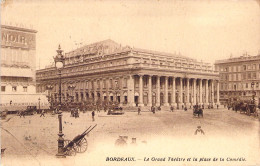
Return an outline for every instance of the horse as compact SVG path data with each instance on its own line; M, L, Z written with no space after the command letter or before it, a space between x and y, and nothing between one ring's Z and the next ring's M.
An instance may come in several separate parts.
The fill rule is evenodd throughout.
M200 114L203 118L203 109L201 108L196 108L193 110L193 114L194 116L198 115L199 118Z

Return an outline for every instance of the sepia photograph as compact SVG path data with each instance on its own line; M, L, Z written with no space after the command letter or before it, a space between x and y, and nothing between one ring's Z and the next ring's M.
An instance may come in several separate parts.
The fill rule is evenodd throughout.
M1 86L0 101L1 151L0 166L6 166L260 166L260 0L99 0L1 0L1 27L0 78Z

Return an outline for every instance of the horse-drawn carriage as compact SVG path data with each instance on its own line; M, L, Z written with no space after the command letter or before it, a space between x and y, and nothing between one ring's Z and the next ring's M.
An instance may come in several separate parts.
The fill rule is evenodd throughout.
M71 108L71 117L73 117L78 118L79 116L79 109L75 108Z
M201 115L203 118L203 109L197 105L195 105L193 111L193 115L196 116L200 117Z
M238 103L233 103L234 106L233 106L236 112L239 111L241 113L242 113L246 114L250 116L252 114L256 114L257 112L257 105L253 102L236 102Z
M76 155L76 153L83 153L87 150L88 146L88 143L86 138L84 137L93 130L97 125L96 123L96 125L92 127L93 126L91 126L81 134L73 138L73 140L65 140L64 143L64 147L63 152L64 150L65 155L69 156Z
M109 108L107 115L120 115L124 114L123 108L121 107L116 106L114 107Z
M21 116L29 115L33 115L37 113L37 107L35 106L26 106L28 107L24 110L18 112L20 113L17 113Z

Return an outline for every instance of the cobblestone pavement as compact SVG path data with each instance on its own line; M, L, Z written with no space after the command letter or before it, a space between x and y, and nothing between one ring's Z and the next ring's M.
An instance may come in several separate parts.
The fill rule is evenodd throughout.
M38 165L42 166L74 165L142 165L187 165L192 164L187 161L174 161L148 161L144 163L144 157L153 157L162 158L166 157L166 160L171 160L167 157L177 157L190 158L199 157L217 158L224 157L226 161L228 157L233 158L243 157L247 161L227 161L221 163L209 161L193 161L192 165L196 164L201 165L253 165L260 162L258 161L259 149L259 119L251 116L249 116L225 109L205 109L203 118L194 117L191 110L186 111L178 110L171 112L167 110L160 111L153 114L150 112L141 112L141 116L134 112L127 112L123 115L116 115L108 116L105 112L96 113L95 121L93 122L91 116L91 112L84 113L80 113L80 118L72 118L68 112L63 112L63 131L65 139L72 139L77 135L81 133L91 125L97 124L97 127L86 137L88 141L88 148L87 152L73 156L69 156L64 159L60 159L56 158L57 148L58 119L57 115L46 114L46 118L39 115L27 116L23 119L18 116L8 116L5 120L1 120L1 147L7 149L1 159L2 165L10 166L17 165ZM119 135L128 136L128 141L129 145L125 148L115 148L114 144ZM108 157L134 157L135 162L106 161ZM199 134L194 134L199 125L206 135ZM137 146L130 146L131 138L137 138Z

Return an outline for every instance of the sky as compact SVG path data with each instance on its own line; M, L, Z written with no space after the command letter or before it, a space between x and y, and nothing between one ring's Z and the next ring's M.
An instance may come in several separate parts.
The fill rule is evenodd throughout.
M255 56L260 52L260 5L259 1L253 0L178 0L146 0L140 1L134 0L130 1L114 0L81 1L65 0L47 0L43 1L37 0L7 0L1 6L1 24L19 26L23 26L37 30L36 45L36 50L37 68L43 68L52 62L59 44L66 53L82 45L90 44L94 42L110 39L125 46L126 45L133 47L172 53L179 53L182 55L206 62L213 63L217 60L240 56L246 52L250 55Z

